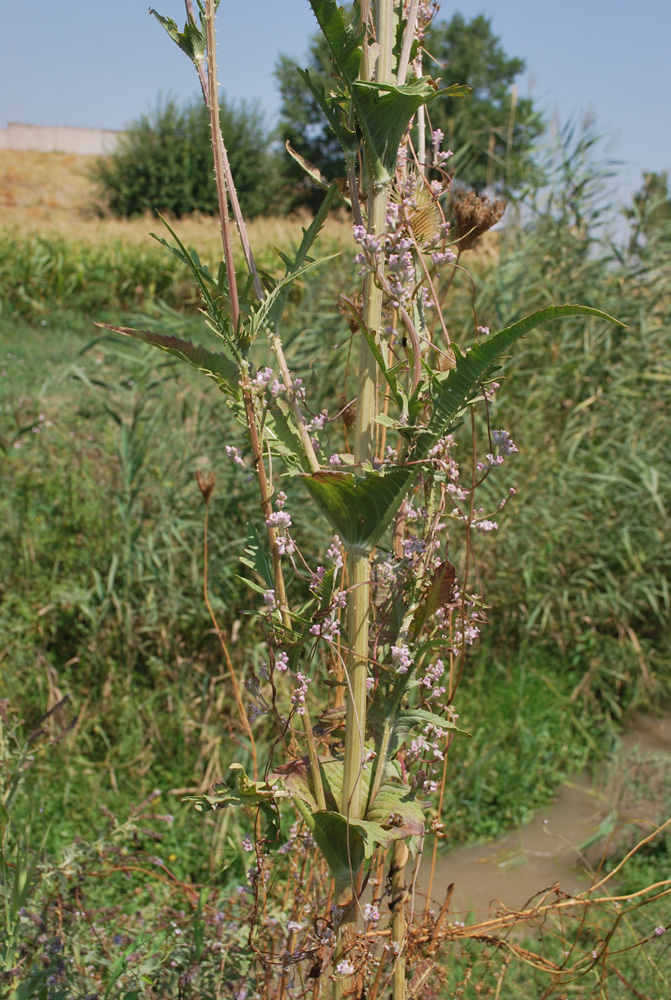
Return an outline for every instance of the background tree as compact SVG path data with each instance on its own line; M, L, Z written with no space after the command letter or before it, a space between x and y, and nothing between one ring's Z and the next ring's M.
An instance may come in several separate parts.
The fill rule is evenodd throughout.
M430 103L431 128L440 128L446 136L445 145L456 153L451 165L460 184L479 191L488 186L509 194L533 170L532 148L544 125L530 98L518 98L514 82L525 67L524 60L507 56L492 29L490 19L480 15L467 22L461 14L455 14L450 21L434 24L427 32L425 40L424 72L442 80L443 84L464 83L472 89L466 98L441 98ZM281 95L279 135L305 159L317 166L327 181L342 176L344 171L340 149L319 108L297 71L295 59L281 54L275 70ZM290 207L306 205L314 209L320 202L321 194L299 165L287 156L283 161L282 174ZM306 64L312 78L328 87L330 68L326 44L321 36L315 36L310 44Z
M507 56L497 36L493 33L490 20L481 14L468 22L457 12L449 22L434 23L425 39L424 71L442 79L444 84L463 83L470 87L471 94L464 98L446 97L433 103L430 110L432 128L441 128L445 135L445 146L454 150L458 181L479 192L487 186L508 194L536 171L532 156L535 142L544 129L543 121L530 98L518 98L515 80L525 69L524 59Z
M172 97L159 102L154 111L131 123L116 152L111 156L98 159L93 168L93 178L97 181L103 206L115 216L130 217L149 211L159 211L179 217L196 212L211 214L218 212L208 113L201 100L181 107ZM269 138L261 112L255 104L228 105L223 99L220 106L222 128L227 136L230 162L237 180L241 207L249 218L267 210L273 198L272 170L270 166Z

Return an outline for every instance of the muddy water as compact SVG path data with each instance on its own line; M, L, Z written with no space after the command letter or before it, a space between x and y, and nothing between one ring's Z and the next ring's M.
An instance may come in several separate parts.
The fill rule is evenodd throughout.
M649 793L649 803L633 793L641 786L643 767L647 779L652 771L666 781L671 770L671 715L659 718L641 714L634 719L609 763L604 765L596 776L581 773L558 790L553 803L535 815L529 824L495 841L463 848L437 858L431 896L438 905L442 904L448 884L455 883L449 914L452 920L465 919L469 913L477 920L485 919L503 905L510 909L523 908L534 896L558 883L563 892L574 894L588 889L591 881L585 862L596 868L606 845L608 832L620 823L635 819L662 821L654 792ZM431 859L428 851L422 862L418 879L418 904L429 885Z

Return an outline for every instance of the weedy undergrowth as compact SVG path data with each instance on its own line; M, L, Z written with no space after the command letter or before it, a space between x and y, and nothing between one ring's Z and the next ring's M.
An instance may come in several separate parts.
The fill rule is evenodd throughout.
M293 258L281 253L286 272L277 281L258 267L248 239L220 126L215 41L216 0L186 2L186 26L151 11L196 68L210 117L223 249L221 267L213 274L167 223L168 237L155 237L189 269L202 298L204 324L213 349L164 332L111 327L182 359L216 382L232 415L246 430L248 447L225 446L229 460L257 478L263 524L250 520L244 562L249 589L263 612L268 657L242 693L216 621L253 774L234 764L230 781L193 801L199 810L241 808L250 816L248 890L254 902L249 941L259 967L254 983L264 997L384 996L391 984L395 1000L416 996L437 967L432 955L445 935L449 896L438 916L428 906L419 920L410 913L408 861L420 854L425 835L439 832L449 747L458 730L455 698L466 654L488 617L474 552L515 490L501 485L491 508L478 507L478 490L517 450L509 431L490 427L478 438L473 407L486 407L498 385L493 380L498 361L521 337L549 321L583 315L617 323L595 307L568 305L546 307L493 334L474 317L467 347L451 340L445 298L459 260L502 215L502 203L455 195L442 133L430 129L430 105L437 93L466 96L457 82L446 88L422 72L422 38L436 5L390 0L360 0L350 17L332 0L309 0L332 57L330 92L302 74L344 151L344 177L331 187ZM330 261L310 256L320 231L337 198L350 206L362 290L339 300L353 337L358 374L355 395L338 402L337 413L312 410L304 386L288 368L283 343L283 316L293 282ZM321 565L311 566L293 538L291 504L310 504L335 533ZM242 246L247 272L236 271L229 208ZM267 759L257 753L255 724L274 734ZM199 484L207 510L216 482L202 475ZM283 927L274 915L279 885L284 889ZM391 920L384 928L380 906L388 898ZM269 347L273 364L258 364Z

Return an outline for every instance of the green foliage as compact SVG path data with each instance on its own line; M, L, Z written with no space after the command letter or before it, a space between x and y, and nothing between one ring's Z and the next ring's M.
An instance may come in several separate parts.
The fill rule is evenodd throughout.
M468 22L458 13L448 22L440 22L430 27L424 44L431 57L424 56L424 72L441 79L441 85L468 85L473 93L465 97L456 96L451 86L432 99L429 109L432 128L441 128L446 137L446 145L454 151L458 182L479 190L488 185L508 189L529 182L534 143L543 130L542 120L529 99L517 99L514 111L512 105L512 88L515 78L525 69L523 60L506 56L486 17L481 15ZM307 161L315 165L328 182L344 176L341 141L348 139L331 114L324 120L324 99L334 90L329 45L325 36L318 33L309 44L307 72L298 75L293 57L281 55L275 68L282 100L279 136ZM319 192L300 166L292 159L284 157L282 165L290 206L319 204ZM306 95L305 82L309 84L310 93Z
M624 209L624 215L629 220L632 229L630 247L632 251L640 251L657 240L671 240L671 195L668 172L652 172L643 174L643 187L633 197L631 207Z
M669 245L661 240L644 263L598 237L596 230L605 220L602 169L593 160L593 138L568 134L555 162L556 173L549 198L538 200L538 215L525 229L511 230L502 244L500 264L488 274L476 304L480 322L499 322L517 318L521 301L541 305L562 290L568 297L594 303L617 314L628 328L614 328L594 318L579 328L568 320L552 338L526 340L515 364L515 376L506 387L505 419L520 449L512 482L525 499L519 510L505 518L485 560L494 631L502 645L557 642L567 663L583 670L582 695L599 697L608 711L618 716L624 705L644 697L655 683L667 688L671 603L668 581L671 575L671 469L666 427L671 399L671 310L665 276L669 267ZM464 287L464 328L468 330L470 288ZM492 428L500 421L496 403L489 417ZM542 366L549 350L553 364Z
M0 235L0 315L7 317L17 315L27 320L49 323L54 312L71 311L77 324L81 324L81 315L98 317L108 311L140 310L157 295L172 303L195 307L196 301L176 263L153 247L138 247L117 242L106 245L73 242L63 237L3 231Z
M594 315L611 322L618 322L600 311L581 306L565 305L541 310L501 331L483 344L475 344L465 355L455 346L456 364L446 378L434 377L432 417L425 429L416 428L417 446L409 452L410 466L383 472L367 471L359 478L347 473L317 473L304 480L304 484L346 546L371 549L380 541L419 474L421 461L425 459L430 449L451 427L502 354L519 339L539 325L555 320L583 315Z
M97 159L92 171L93 179L99 184L101 201L113 216L131 217L144 213L158 211L178 217L193 213L217 214L217 194L213 171L209 116L202 100L182 107L171 97L157 104L155 110L131 123L119 147L111 156ZM274 197L269 142L262 115L256 106L245 103L235 106L222 99L220 117L242 209L249 219L268 210Z
M118 662L134 669L151 684L158 680L163 660L179 661L185 644L207 656L215 644L207 636L208 620L200 601L200 496L193 478L192 454L209 462L221 419L212 400L194 397L187 384L175 387L175 362L147 348L139 349L104 338L89 344L57 328L11 336L17 346L4 361L4 370L14 376L2 380L0 440L5 456L0 547L4 571L0 587L0 628L4 629L6 651L16 664L29 662L36 643L55 669L71 660L78 662L81 678L99 691ZM245 606L244 590L236 580L248 491L233 493L228 484L234 471L228 463L218 471L219 487L213 501L211 524L211 568L217 585L226 587L229 611ZM181 431L162 436L156 427L169 414L179 415ZM169 313L156 323L167 337L174 333ZM59 357L68 342L74 361L65 364ZM41 365L33 370L29 358L39 352ZM178 317L179 329L188 333L190 321Z

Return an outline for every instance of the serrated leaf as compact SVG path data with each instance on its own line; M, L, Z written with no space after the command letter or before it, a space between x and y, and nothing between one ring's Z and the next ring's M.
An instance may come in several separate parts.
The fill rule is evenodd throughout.
M343 8L338 6L336 0L310 0L310 4L329 49L330 55L344 82L351 86L358 77L362 55L361 46L364 33L358 33L345 17Z
M187 21L184 28L181 32L173 18L164 17L156 12L152 7L148 12L155 17L164 28L170 37L187 56L198 66L204 57L206 49L206 28L204 20L204 8L202 2L198 0L199 15L199 25L191 17ZM220 0L214 0L214 12L217 10Z
M249 337L246 331L233 331L230 322L215 300L208 286L211 285L217 289L217 296L222 292L210 271L202 265L195 250L189 251L163 216L158 215L175 242L175 247L162 237L154 233L149 234L173 254L189 268L197 284L206 307L206 312L212 325L213 331L224 340L236 361L240 364L244 361L243 352L249 345Z
M381 535L393 516L404 496L413 473L405 468L396 468L382 474L374 472L358 477L350 473L319 472L303 479L304 485L346 546L370 549Z
M339 178L334 181L330 181L326 179L317 166L306 159L292 147L290 141L286 139L285 146L288 153L291 157L318 186L328 191L334 183L337 187L338 193L344 202L351 208L351 201L349 197L347 186L347 182L345 178Z
M240 558L240 562L256 572L261 579L266 583L268 589L272 589L274 585L274 578L271 566L263 544L257 531L253 524L247 523L247 543L244 550L244 554Z
M214 380L225 393L235 399L239 399L238 381L240 376L237 364L223 354L211 351L204 347L182 339L176 336L158 334L148 330L138 330L106 324L96 323L96 326L113 331L151 345L185 362Z
M445 732L453 731L467 735L455 723L448 720L443 717L424 709L414 708L399 711L395 716L392 727L392 738L391 742L392 752L401 745L412 730L430 725Z
M318 267L341 255L339 251L316 260L311 260L305 264L292 266L285 275L275 286L259 305L251 313L250 341L265 324L269 324L273 330L277 331L289 291L294 281ZM338 188L334 184L327 196L329 203Z
M424 624L429 621L437 610L452 603L454 599L456 584L456 569L446 558L440 566L435 569L428 587L423 594L419 606L415 612L410 628L412 637L416 638Z
M445 431L451 421L481 381L486 378L491 368L500 358L508 348L528 332L542 324L560 319L584 315L591 315L624 326L621 322L600 310L589 307L576 305L550 306L536 312L497 333L481 344L475 343L469 352L464 354L455 347L456 365L439 387L434 398L433 413L427 429L427 438L420 457L424 457L427 451Z
M328 217L332 203L338 189L337 183L332 183L329 188L326 195L318 211L308 229L302 229L303 237L297 252L291 269L295 271L301 266L324 225Z
M281 455L286 468L289 473L303 472L310 473L310 465L305 455L299 435L289 418L290 410L289 404L279 397L276 401L276 409L266 416L266 429L276 451Z
M454 83L445 88L441 88L439 92L439 96L444 97L451 97L460 98L468 96L471 92L471 88L467 85L465 85Z
M299 70L299 73L327 120L346 156L355 154L359 144L359 136L354 129L349 128L343 114L340 102L332 97L328 96L320 83L313 81L307 70Z

